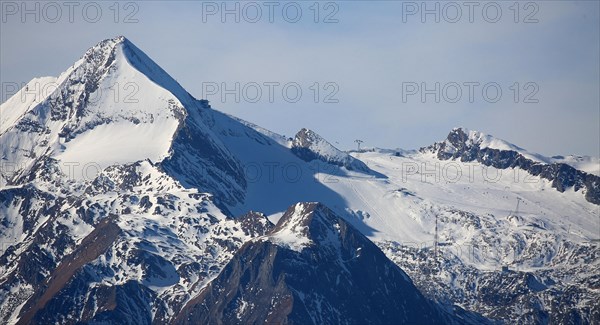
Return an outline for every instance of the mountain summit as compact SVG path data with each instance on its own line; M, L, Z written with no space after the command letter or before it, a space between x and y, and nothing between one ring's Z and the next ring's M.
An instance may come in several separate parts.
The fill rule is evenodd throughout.
M245 323L340 324L439 324L459 321L450 317L445 319L441 309L421 295L404 272L390 261L374 244L326 207L317 203L298 203L287 210L277 225L269 234L246 243L236 254L215 280L185 307L175 323L190 324L208 323L221 324Z
M90 49L73 66L56 80L56 89L41 101L32 103L15 121L13 126L4 126L0 139L6 145L1 148L2 159L16 168L2 170L0 182L12 185L22 184L28 175L52 164L70 178L79 179L92 179L101 170L111 165L132 163L147 159L155 163L159 163L173 176L186 186L201 187L219 194L219 200L226 202L236 202L243 199L245 180L241 169L236 160L204 122L200 111L207 108L206 101L197 101L160 67L126 38L122 36L102 41ZM2 114L22 111L19 107L20 101L10 100L0 108Z
M519 168L534 176L538 176L552 182L552 186L561 192L571 189L583 192L586 200L600 206L600 176L576 169L572 166L561 161L557 162L550 158L537 154L533 154L517 146L483 133L462 128L454 128L444 141L436 143L429 147L421 148L420 152L432 152L439 160L449 160L458 159L463 162L477 162L500 169Z
M305 161L319 160L339 166L345 167L349 170L364 172L372 172L363 162L336 148L318 134L311 130L303 128L294 136L292 147L292 152Z

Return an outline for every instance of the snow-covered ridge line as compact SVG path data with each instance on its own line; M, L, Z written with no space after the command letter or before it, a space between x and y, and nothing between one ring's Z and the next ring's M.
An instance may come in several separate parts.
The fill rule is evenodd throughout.
M509 150L517 152L526 158L537 162L549 164L553 161L549 158L536 153L532 153L516 145L482 132L461 127L457 127L452 129L451 133L458 133L462 132L467 134L466 144L470 146L479 146L479 148L487 148L505 151L509 151Z
M349 170L368 173L372 171L363 162L338 149L322 137L313 131L305 128L302 128L295 136L292 143L292 152L300 158L306 161L311 161L317 159L329 163L347 168Z
M454 128L445 140L420 149L420 153L431 153L441 160L450 160L459 159L464 162L471 162L476 161L486 166L492 166L500 169L519 168L535 176L539 176L552 182L552 186L560 192L572 188L576 191L581 191L589 202L600 205L600 177L577 169L568 164L554 162L549 158L531 154L516 146L482 133L461 128Z
M586 156L566 155L568 156L555 156L551 157L552 161L556 163L563 163L571 166L579 170L598 176L600 176L600 158L596 157Z
M462 127L456 127L451 130L450 134L463 132L468 135L465 142L472 146L479 146L479 148L486 148L495 149L503 151L513 151L517 152L527 159L537 162L546 164L559 163L563 163L571 166L576 169L598 176L600 176L600 157L568 155L564 156L562 155L549 157L536 153L531 152L507 141L496 137L492 135ZM448 142L447 138L444 142Z

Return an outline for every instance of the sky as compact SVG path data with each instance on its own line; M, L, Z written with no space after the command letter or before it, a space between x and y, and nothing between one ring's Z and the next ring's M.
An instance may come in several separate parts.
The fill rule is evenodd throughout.
M598 1L542 1L526 2L500 1L491 2L381 1L296 2L176 1L71 2L2 1L0 33L0 75L3 102L12 92L13 87L40 76L56 76L69 67L90 47L104 39L123 34L161 66L195 97L209 99L213 108L239 117L286 136L292 136L303 127L314 130L341 149L354 149L358 138L368 147L415 149L443 139L453 127L462 126L493 135L527 149L547 156L570 154L600 156L600 6Z

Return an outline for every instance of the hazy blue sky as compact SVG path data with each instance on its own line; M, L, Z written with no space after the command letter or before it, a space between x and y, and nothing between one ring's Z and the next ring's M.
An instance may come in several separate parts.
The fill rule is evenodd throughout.
M221 2L154 1L144 2L97 2L92 5L77 1L70 18L68 4L39 2L40 21L31 13L22 17L22 2L2 1L0 70L2 83L25 82L36 76L58 75L98 41L123 34L150 56L197 98L207 97L215 108L242 118L289 137L302 127L311 128L342 149L354 148L354 139L361 138L366 146L416 148L444 138L453 126L463 126L492 134L535 152L547 155L564 154L600 155L600 9L598 1L553 1L521 2L517 9L512 2L458 2L345 1L339 2L271 2L272 7L264 3L239 3L240 23L232 13L221 18ZM222 101L219 95L203 96L212 84L234 88L236 82L240 83L241 102L236 103L233 94ZM302 95L296 103L288 103L282 93L283 84L301 86ZM421 99L421 85L434 90L436 81L440 83L440 103L435 102L434 94L426 95L424 104ZM279 83L271 104L267 94L269 81ZM468 99L469 82L477 83L472 103ZM420 15L423 9L434 10L439 5L439 23L434 14ZM262 97L254 104L256 85L261 85ZM498 85L503 92L496 103L492 103ZM462 96L455 104L456 85L460 86ZM288 101L295 96L294 86L288 89ZM330 98L339 102L326 103L324 98L337 90ZM236 2L227 2L226 7L235 11ZM321 88L315 103L315 82ZM36 10L35 2L27 2L28 9ZM487 83L488 97L482 96L482 89ZM520 89L515 103L515 82ZM257 6L263 15L256 19ZM298 6L303 16L295 17ZM99 6L103 15L95 17ZM3 85L2 101L6 96Z

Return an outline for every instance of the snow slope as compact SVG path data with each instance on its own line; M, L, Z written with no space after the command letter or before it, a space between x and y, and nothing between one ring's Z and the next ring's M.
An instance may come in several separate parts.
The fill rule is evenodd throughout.
M86 166L92 164L94 173L112 164L130 163L147 158L156 160L167 155L171 140L178 126L178 119L183 112L178 107L182 106L172 91L154 82L163 76L150 67L142 66L148 71L140 72L135 65L139 65L137 49L123 37L103 41L92 48L77 62L57 79L49 78L43 79L44 83L53 82L56 86L37 101L26 97L29 101L21 103L21 94L16 94L0 108L3 119L1 140L5 145L2 149L2 159L15 165L17 170L12 174L3 173L3 178L8 181L14 180L15 175L24 174L32 167L31 162L42 157L50 157L63 161L73 168L67 168L73 178L82 178ZM12 122L14 127L5 126ZM155 74L146 74L149 70ZM90 149L81 150L83 146Z
M587 156L579 156L569 155L567 156L555 156L550 158L555 162L560 163L564 163L570 165L575 168L600 177L600 158Z
M557 226L572 225L572 240L583 242L598 238L598 206L588 202L578 193L571 190L561 193L551 188L550 182L516 168L503 170L472 163L465 163L458 161L441 161L432 154L406 151L397 157L393 151L385 150L351 154L356 158L366 163L369 168L387 177L383 178L350 171L342 167L318 163L308 164L299 161L288 149L266 135L243 124L227 119L226 115L213 111L208 113L214 121L212 128L230 150L240 161L254 181L249 181L245 203L230 208L236 211L256 210L275 215L274 220L287 208L286 204L293 200L322 202L347 218L375 240L393 240L401 242L432 243L434 232L435 215L450 210L466 211L480 215L491 215L502 221L516 209L517 197L520 201L520 215L544 219ZM290 175L297 168L300 172L286 177L286 165ZM495 267L499 267L504 261L495 261ZM487 139L484 143L501 143ZM432 176L427 176L427 171L434 171ZM469 234L467 229L459 231ZM506 144L510 148L517 148L512 145ZM475 136L481 133L471 132ZM482 139L478 136L472 139Z
M5 102L0 105L0 134L4 133L8 128L13 126L26 112L30 110L32 105L36 105L47 98L56 87L57 83L57 78L53 77L43 77L39 78L35 78L26 84L25 86L12 96Z

